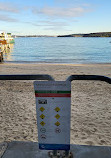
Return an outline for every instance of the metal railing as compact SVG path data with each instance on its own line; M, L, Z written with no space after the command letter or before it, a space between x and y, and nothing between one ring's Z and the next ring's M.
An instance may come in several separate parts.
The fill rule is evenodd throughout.
M40 74L36 75L32 74L33 75L27 74L22 74L24 75L21 74L19 75L0 75L0 80L43 80L54 81L53 77L51 77L51 76L46 74L42 75L41 74L39 75Z
M49 75L46 74L46 75L41 74L37 75L31 74L33 75L27 74L23 74L18 75L0 75L0 80L42 80L55 81L53 77ZM110 84L111 84L111 78L105 76L95 75L73 75L69 76L66 80L66 81L70 81L70 82L74 80L93 80L100 81L104 81ZM49 152L49 157L53 157L54 158L59 157L57 158L61 157L60 153L56 150L52 151L54 152ZM72 158L73 158L73 156L71 152L68 151L70 150L66 151L65 150L63 157Z
M67 81L80 80L93 80L104 81L110 84L111 84L111 78L107 77L107 76L93 75L73 75L69 76L66 80Z
M53 77L49 75L45 74L44 75L42 74L34 75L36 74L25 74L21 75L23 74L19 74L17 75L0 75L0 80L42 80L55 81ZM104 81L110 84L111 84L111 78L107 77L108 76L94 75L73 75L69 76L66 80L66 81L81 80L93 80L100 81Z

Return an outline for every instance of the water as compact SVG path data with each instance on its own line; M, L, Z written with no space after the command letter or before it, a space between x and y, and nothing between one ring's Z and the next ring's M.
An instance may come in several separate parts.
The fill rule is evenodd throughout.
M28 37L26 38L15 38L15 42L14 47L10 53L5 54L4 58L5 60L5 62L35 62L42 63L40 62L51 63L71 63L75 64L86 63L111 63L111 38L82 38L84 37L78 38L73 38L67 37L63 38L49 37L44 37L32 38Z

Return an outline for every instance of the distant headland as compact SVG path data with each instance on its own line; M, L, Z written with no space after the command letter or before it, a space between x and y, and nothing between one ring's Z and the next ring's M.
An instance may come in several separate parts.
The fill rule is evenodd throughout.
M55 36L45 35L13 35L13 37L111 37L111 32L96 32L98 33L94 33L80 34L74 34L64 35L60 35L56 36L55 34Z
M44 35L13 35L13 37L56 37L58 36L54 36Z
M76 34L64 35L60 35L56 37L111 37L111 32L97 32L99 33L95 33L83 34Z

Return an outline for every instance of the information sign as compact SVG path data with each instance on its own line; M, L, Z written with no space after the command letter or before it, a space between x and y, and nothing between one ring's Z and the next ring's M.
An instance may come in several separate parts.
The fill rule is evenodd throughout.
M70 150L70 124L71 104L71 83L68 81L36 81L35 80L34 85L36 100L37 122L38 134L39 149L50 150Z

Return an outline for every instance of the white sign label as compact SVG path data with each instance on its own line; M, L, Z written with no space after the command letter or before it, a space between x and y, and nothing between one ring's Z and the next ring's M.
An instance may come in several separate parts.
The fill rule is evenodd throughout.
M36 100L37 122L38 131L38 135L39 147L40 149L53 150L69 150L70 148L70 124L71 104L71 83L68 81L36 81L35 80L34 85Z

